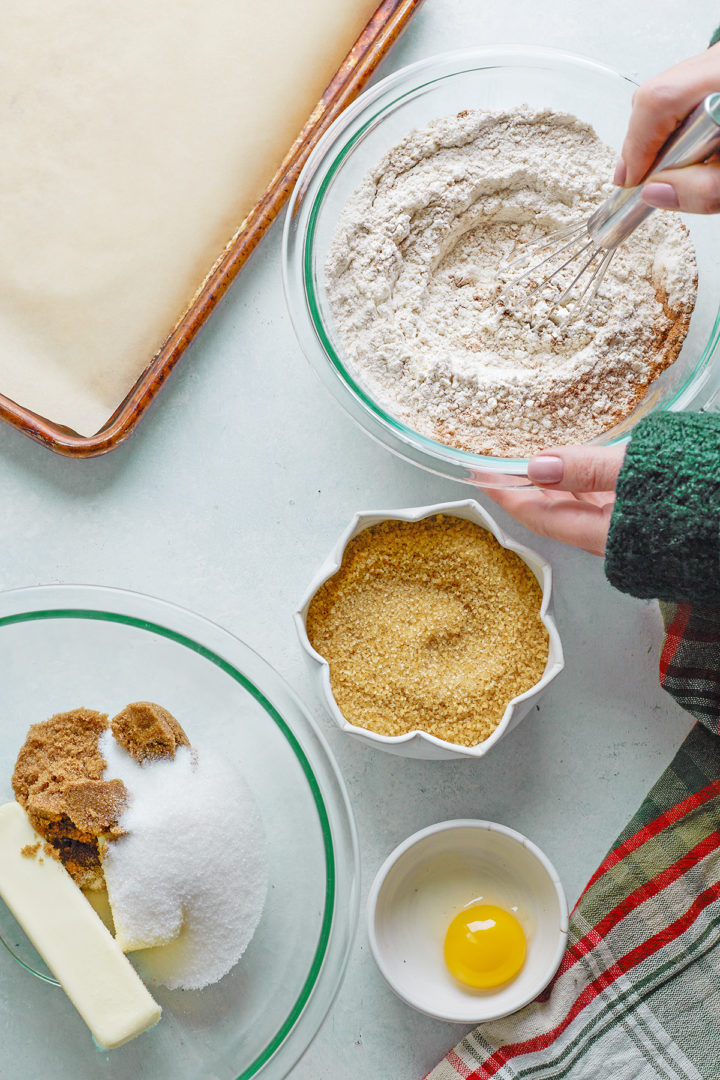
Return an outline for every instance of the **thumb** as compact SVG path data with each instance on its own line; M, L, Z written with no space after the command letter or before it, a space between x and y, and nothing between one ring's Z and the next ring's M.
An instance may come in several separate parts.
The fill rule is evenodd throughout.
M625 453L625 446L611 447L568 446L550 449L532 457L528 464L528 478L536 485L565 491L582 492L606 492L614 490Z
M713 160L702 164L665 170L655 175L642 187L642 199L649 205L662 209L671 209L700 214L712 214L720 212L720 162Z

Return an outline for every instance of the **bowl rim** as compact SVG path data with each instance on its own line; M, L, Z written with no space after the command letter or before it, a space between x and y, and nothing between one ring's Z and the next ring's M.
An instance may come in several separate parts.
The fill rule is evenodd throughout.
M512 722L515 706L548 686L564 668L564 652L552 609L552 566L544 556L511 537L476 499L467 499L400 509L377 511L357 511L339 537L328 556L314 576L293 616L301 647L318 669L325 702L334 721L341 730L371 743L396 747L419 741L456 756L482 758L503 736ZM537 572L528 558L537 562L543 579L539 582L542 594L540 616L549 636L546 668L540 679L525 691L508 702L499 724L487 739L473 746L465 746L447 741L422 730L415 730L396 736L387 736L354 724L346 718L338 706L331 687L329 662L312 646L307 633L306 622L309 605L320 587L340 569L347 544L358 533L383 520L418 521L439 514L462 517L457 510L468 510L472 520L489 531L502 547L515 552L537 577Z
M513 486L527 476L528 458L500 458L458 449L421 434L391 415L365 392L332 346L313 294L312 244L322 200L336 172L367 128L399 101L421 91L426 85L474 68L560 65L570 69L583 69L633 87L638 85L631 77L590 56L542 46L501 44L444 51L397 69L362 93L328 128L307 160L291 196L284 225L282 245L282 279L287 308L298 342L312 368L334 395L343 409L373 438L398 456L439 475L476 483L481 479L503 486ZM712 381L711 361L720 341L720 307L709 335L692 369L666 400L653 406L652 411L670 411L692 405ZM624 430L608 438L606 433L588 441L586 445L621 445L629 441L630 430ZM443 65L466 65L465 69L442 71ZM306 197L314 183L316 187L308 210ZM389 97L410 82L401 98Z
M128 589L94 585L52 583L0 590L0 632L20 623L69 618L122 623L157 635L199 653L245 689L280 728L306 779L319 819L326 873L322 921L315 950L301 988L282 1024L252 1061L238 1075L238 1080L261 1076L279 1080L292 1070L317 1034L341 986L357 928L360 892L360 866L357 828L344 780L325 738L306 706L275 668L235 634L210 619L176 603ZM21 966L44 981L59 986L57 981L33 970L0 937L0 942ZM292 723L284 716L286 710L292 710Z
M379 867L370 888L367 904L367 928L371 952L381 974L396 995L412 1008L434 1018L455 1023L480 1023L497 1019L515 1013L535 999L548 985L558 970L567 947L569 920L569 911L566 894L558 873L547 855L532 841L517 830L497 822L483 819L461 818L443 821L426 827L412 834L394 848ZM379 946L376 928L378 902L383 888L392 870L406 852L427 842L432 836L461 829L476 831L480 833L496 833L526 849L542 867L553 886L560 913L558 937L551 961L545 974L511 1009L491 1010L470 1021L419 1004L400 989L392 977Z

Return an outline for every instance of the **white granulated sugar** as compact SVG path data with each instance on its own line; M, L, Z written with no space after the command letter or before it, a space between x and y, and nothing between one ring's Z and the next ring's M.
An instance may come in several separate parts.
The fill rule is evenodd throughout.
M117 744L108 730L101 738L101 750L107 763L104 776L121 778L129 793L129 804L120 821L127 834L110 844L103 867L118 938L137 943L161 942L160 947L143 949L137 956L143 976L172 989L198 989L217 981L233 967L247 947L259 921L268 888L264 832L253 799L238 774L210 749L179 747L174 758L138 763Z
M441 442L480 454L521 457L553 444L587 441L612 427L633 410L653 380L677 357L695 301L697 275L694 251L686 229L675 215L655 212L617 252L599 294L584 314L570 320L570 309L550 305L545 294L522 309L514 301L532 286L526 281L506 303L500 299L500 265L527 241L587 218L610 193L615 156L589 126L571 115L525 109L501 112L471 110L436 121L410 135L383 158L348 203L339 220L326 263L327 293L344 353L360 382L377 402L409 427ZM557 296L571 279L566 276L555 287Z

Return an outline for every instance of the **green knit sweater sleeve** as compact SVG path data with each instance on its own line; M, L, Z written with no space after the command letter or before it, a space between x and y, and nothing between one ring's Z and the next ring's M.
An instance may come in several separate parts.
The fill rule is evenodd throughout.
M720 602L720 415L685 413L656 413L646 418L635 427L617 483L617 499L610 526L605 561L606 576L614 586L637 597L703 604Z

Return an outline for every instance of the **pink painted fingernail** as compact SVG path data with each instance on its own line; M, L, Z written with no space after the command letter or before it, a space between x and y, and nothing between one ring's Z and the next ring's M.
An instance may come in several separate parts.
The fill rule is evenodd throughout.
M614 174L613 181L616 186L623 187L625 183L627 175L627 168L626 164L622 158L620 158L617 163Z
M547 484L559 483L562 479L564 474L564 463L562 459L556 456L548 455L539 455L530 459L528 466L528 477L532 483Z
M679 202L677 194L674 188L669 183L655 182L650 182L643 187L641 195L643 201L652 206L657 208L673 210L679 208Z

